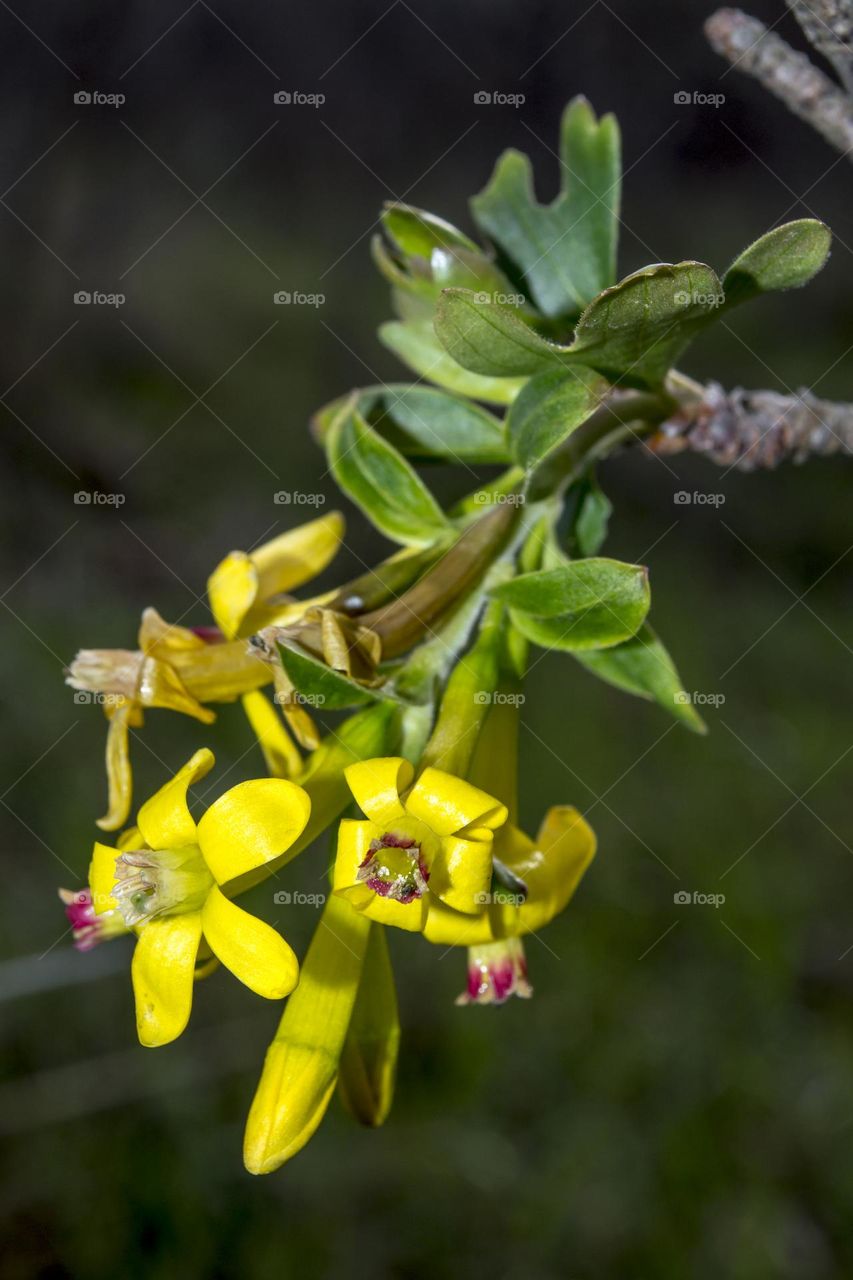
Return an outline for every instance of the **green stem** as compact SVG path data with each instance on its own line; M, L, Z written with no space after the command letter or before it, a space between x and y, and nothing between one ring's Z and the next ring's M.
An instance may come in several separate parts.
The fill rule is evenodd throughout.
M627 394L607 401L566 440L531 478L528 488L528 500L536 500L559 491L593 461L610 453L614 448L628 440L642 438L653 433L660 423L678 409L680 401L667 391Z

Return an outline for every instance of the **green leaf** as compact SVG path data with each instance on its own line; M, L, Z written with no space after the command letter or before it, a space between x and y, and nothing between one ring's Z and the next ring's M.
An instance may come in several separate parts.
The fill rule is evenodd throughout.
M693 731L702 733L706 732L704 723L684 690L676 668L667 650L649 625L645 624L634 636L615 647L576 654L578 661L596 676L618 688L646 699L655 701Z
M435 333L457 363L484 376L535 375L554 368L587 366L613 381L647 388L660 385L679 354L722 305L722 285L713 269L696 261L677 264L656 264L636 272L600 294L581 315L571 347L548 342L527 325L516 309L489 301L466 289L443 290L435 314Z
M595 299L579 319L570 355L604 374L611 380L646 386L658 385L689 342L721 306L722 286L716 274L709 266L696 262L684 262L677 264L656 264L631 274Z
M465 368L481 375L496 377L525 377L558 367L568 350L543 339L521 318L517 309L490 300L467 289L450 288L443 291L436 308L434 324L436 336L456 362Z
M567 494L567 500L574 500L570 540L572 553L584 557L595 556L606 538L612 505L597 483L594 476L590 474L576 481Z
M830 252L831 232L826 225L816 219L799 219L775 228L757 240L737 257L726 273L723 282L727 305L735 305L765 292L795 288L804 285L824 266Z
M323 663L293 646L278 643L277 647L283 669L300 696L300 703L321 710L337 710L364 705L383 697L381 689L367 689L342 673L333 670Z
M419 386L391 386L384 388L378 407L381 416L376 425L381 430L386 417L420 447L420 451L435 456L449 456L458 460L486 463L502 463L510 461L503 422L479 406L441 390Z
M507 463L510 459L503 421L476 404L436 388L402 383L392 383L358 390L357 408L369 425L404 454L421 458L450 458L458 461L482 463ZM340 397L318 410L312 419L312 432L322 444L331 425L350 397Z
M379 327L379 340L419 376L441 387L476 400L501 405L510 404L523 385L523 379L504 377L484 377L468 371L447 353L435 336L432 321L419 324L388 322Z
M533 468L566 439L597 407L604 389L603 381L587 370L580 368L573 372L559 367L537 375L530 379L511 406L507 421L509 441L517 461L529 470Z
M381 222L384 230L397 249L403 254L419 256L428 260L435 248L446 249L463 249L479 252L478 246L468 237L449 222L424 210L397 202L387 202L382 209Z
M479 226L519 270L520 277L539 309L549 318L578 313L593 298L614 281L620 195L620 138L617 120L610 114L598 122L592 109L583 98L577 98L568 105L561 123L560 158L561 192L550 205L539 205L535 198L530 158L512 149L503 154L486 189L472 200L472 211Z
M636 633L642 624L651 604L647 569L604 558L569 561L560 567L521 575L495 589L493 594L510 607L513 625L528 639L544 647L570 651L603 648L618 644Z
M398 451L369 426L355 408L348 404L329 429L327 437L327 452L330 468L341 489L362 508L369 519L390 538L405 545L426 545L447 532L450 524L436 501L411 466Z

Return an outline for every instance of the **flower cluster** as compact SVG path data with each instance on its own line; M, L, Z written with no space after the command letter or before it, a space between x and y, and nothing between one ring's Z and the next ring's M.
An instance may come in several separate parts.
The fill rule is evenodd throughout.
M131 970L139 1042L148 1048L169 1044L188 1026L195 983L222 965L258 996L287 1002L250 1111L244 1146L247 1169L267 1173L299 1150L318 1126L336 1086L347 1108L365 1124L381 1124L391 1106L399 1036L396 997L385 928L398 929L444 947L468 947L468 976L458 1003L495 1004L531 994L522 939L565 908L595 850L593 833L575 808L552 808L534 841L514 824L516 742L520 697L470 697L469 685L509 678L511 631L504 606L484 606L483 584L460 610L458 581L506 556L506 521L486 523L488 556L469 528L439 553L396 555L367 578L304 601L285 594L322 571L344 534L337 512L274 539L250 554L231 552L209 578L212 623L193 628L167 625L152 608L144 612L137 651L84 650L70 666L69 684L100 695L109 720L107 763L110 803L102 829L124 828L112 844L95 842L85 889L60 891L76 947L84 952L107 940L135 936ZM190 809L190 794L214 767L214 754L203 747L127 821L133 795L128 733L151 707L179 711L209 725L215 703L241 700L270 775L242 782L216 797L196 820ZM322 917L302 965L278 929L237 905L236 897L279 871L327 829L335 833L335 858ZM323 737L312 714L326 700L299 696L307 671L332 698L346 688L357 708ZM438 602L421 610L439 625L412 629L406 598ZM395 645L411 650L402 668L385 662ZM432 712L422 689L438 684L443 691Z

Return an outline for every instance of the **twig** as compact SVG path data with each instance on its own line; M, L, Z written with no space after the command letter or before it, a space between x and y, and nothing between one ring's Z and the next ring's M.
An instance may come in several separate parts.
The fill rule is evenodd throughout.
M853 94L853 0L785 0L798 21L811 46L833 66L848 94Z
M738 388L728 392L717 383L708 383L700 399L682 408L677 415L664 422L648 445L658 453L669 454L689 449L702 454L720 465L748 471L774 468L784 461L800 463L811 457L853 452L853 405L822 400L805 389L794 395L782 395L768 390L750 391Z
M750 74L783 101L791 111L808 123L840 151L853 160L853 100L803 54L795 50L758 20L736 9L720 9L705 24L706 34L714 49L743 71Z

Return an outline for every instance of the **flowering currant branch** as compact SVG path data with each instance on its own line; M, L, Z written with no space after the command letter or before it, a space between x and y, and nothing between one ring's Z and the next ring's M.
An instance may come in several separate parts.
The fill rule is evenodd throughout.
M651 598L647 568L600 555L611 509L596 472L613 450L642 439L656 448L692 447L745 464L831 449L815 424L824 415L848 448L850 418L809 400L802 412L777 398L700 387L674 368L690 343L732 306L806 284L827 260L831 233L820 221L803 219L775 228L747 247L721 276L701 261L653 265L619 280L616 264L621 142L616 122L578 99L568 105L561 126L563 187L551 206L535 202L527 157L507 151L471 208L483 244L435 215L397 203L385 208L373 256L390 285L396 317L379 334L418 381L361 388L319 410L311 426L339 489L397 549L371 570L323 592L295 595L331 565L344 535L344 516L334 511L253 549L226 553L207 581L210 616L189 627L168 624L152 607L144 610L135 650L83 649L69 666L68 683L101 702L107 719L108 809L96 823L115 843L95 842L86 888L61 893L80 950L133 933L132 978L140 1043L160 1047L181 1035L190 1018L195 984L222 965L260 997L287 1001L249 1112L243 1158L252 1173L270 1172L295 1155L317 1130L334 1091L362 1124L381 1125L391 1108L400 1029L386 930L469 953L461 1005L496 1005L533 994L522 941L567 908L596 852L595 833L567 797L556 797L533 837L518 825L518 733L530 649L554 650L613 687L657 705L692 732L705 731L666 647L648 623ZM189 791L216 763L205 745L129 818L134 805L130 737L152 710L180 712L211 730L217 704L240 701L270 776L246 780L219 796L197 820L189 808ZM333 863L321 920L301 964L275 926L235 904L236 897L280 874L328 831ZM439 465L477 480L445 507L436 500L424 476Z

